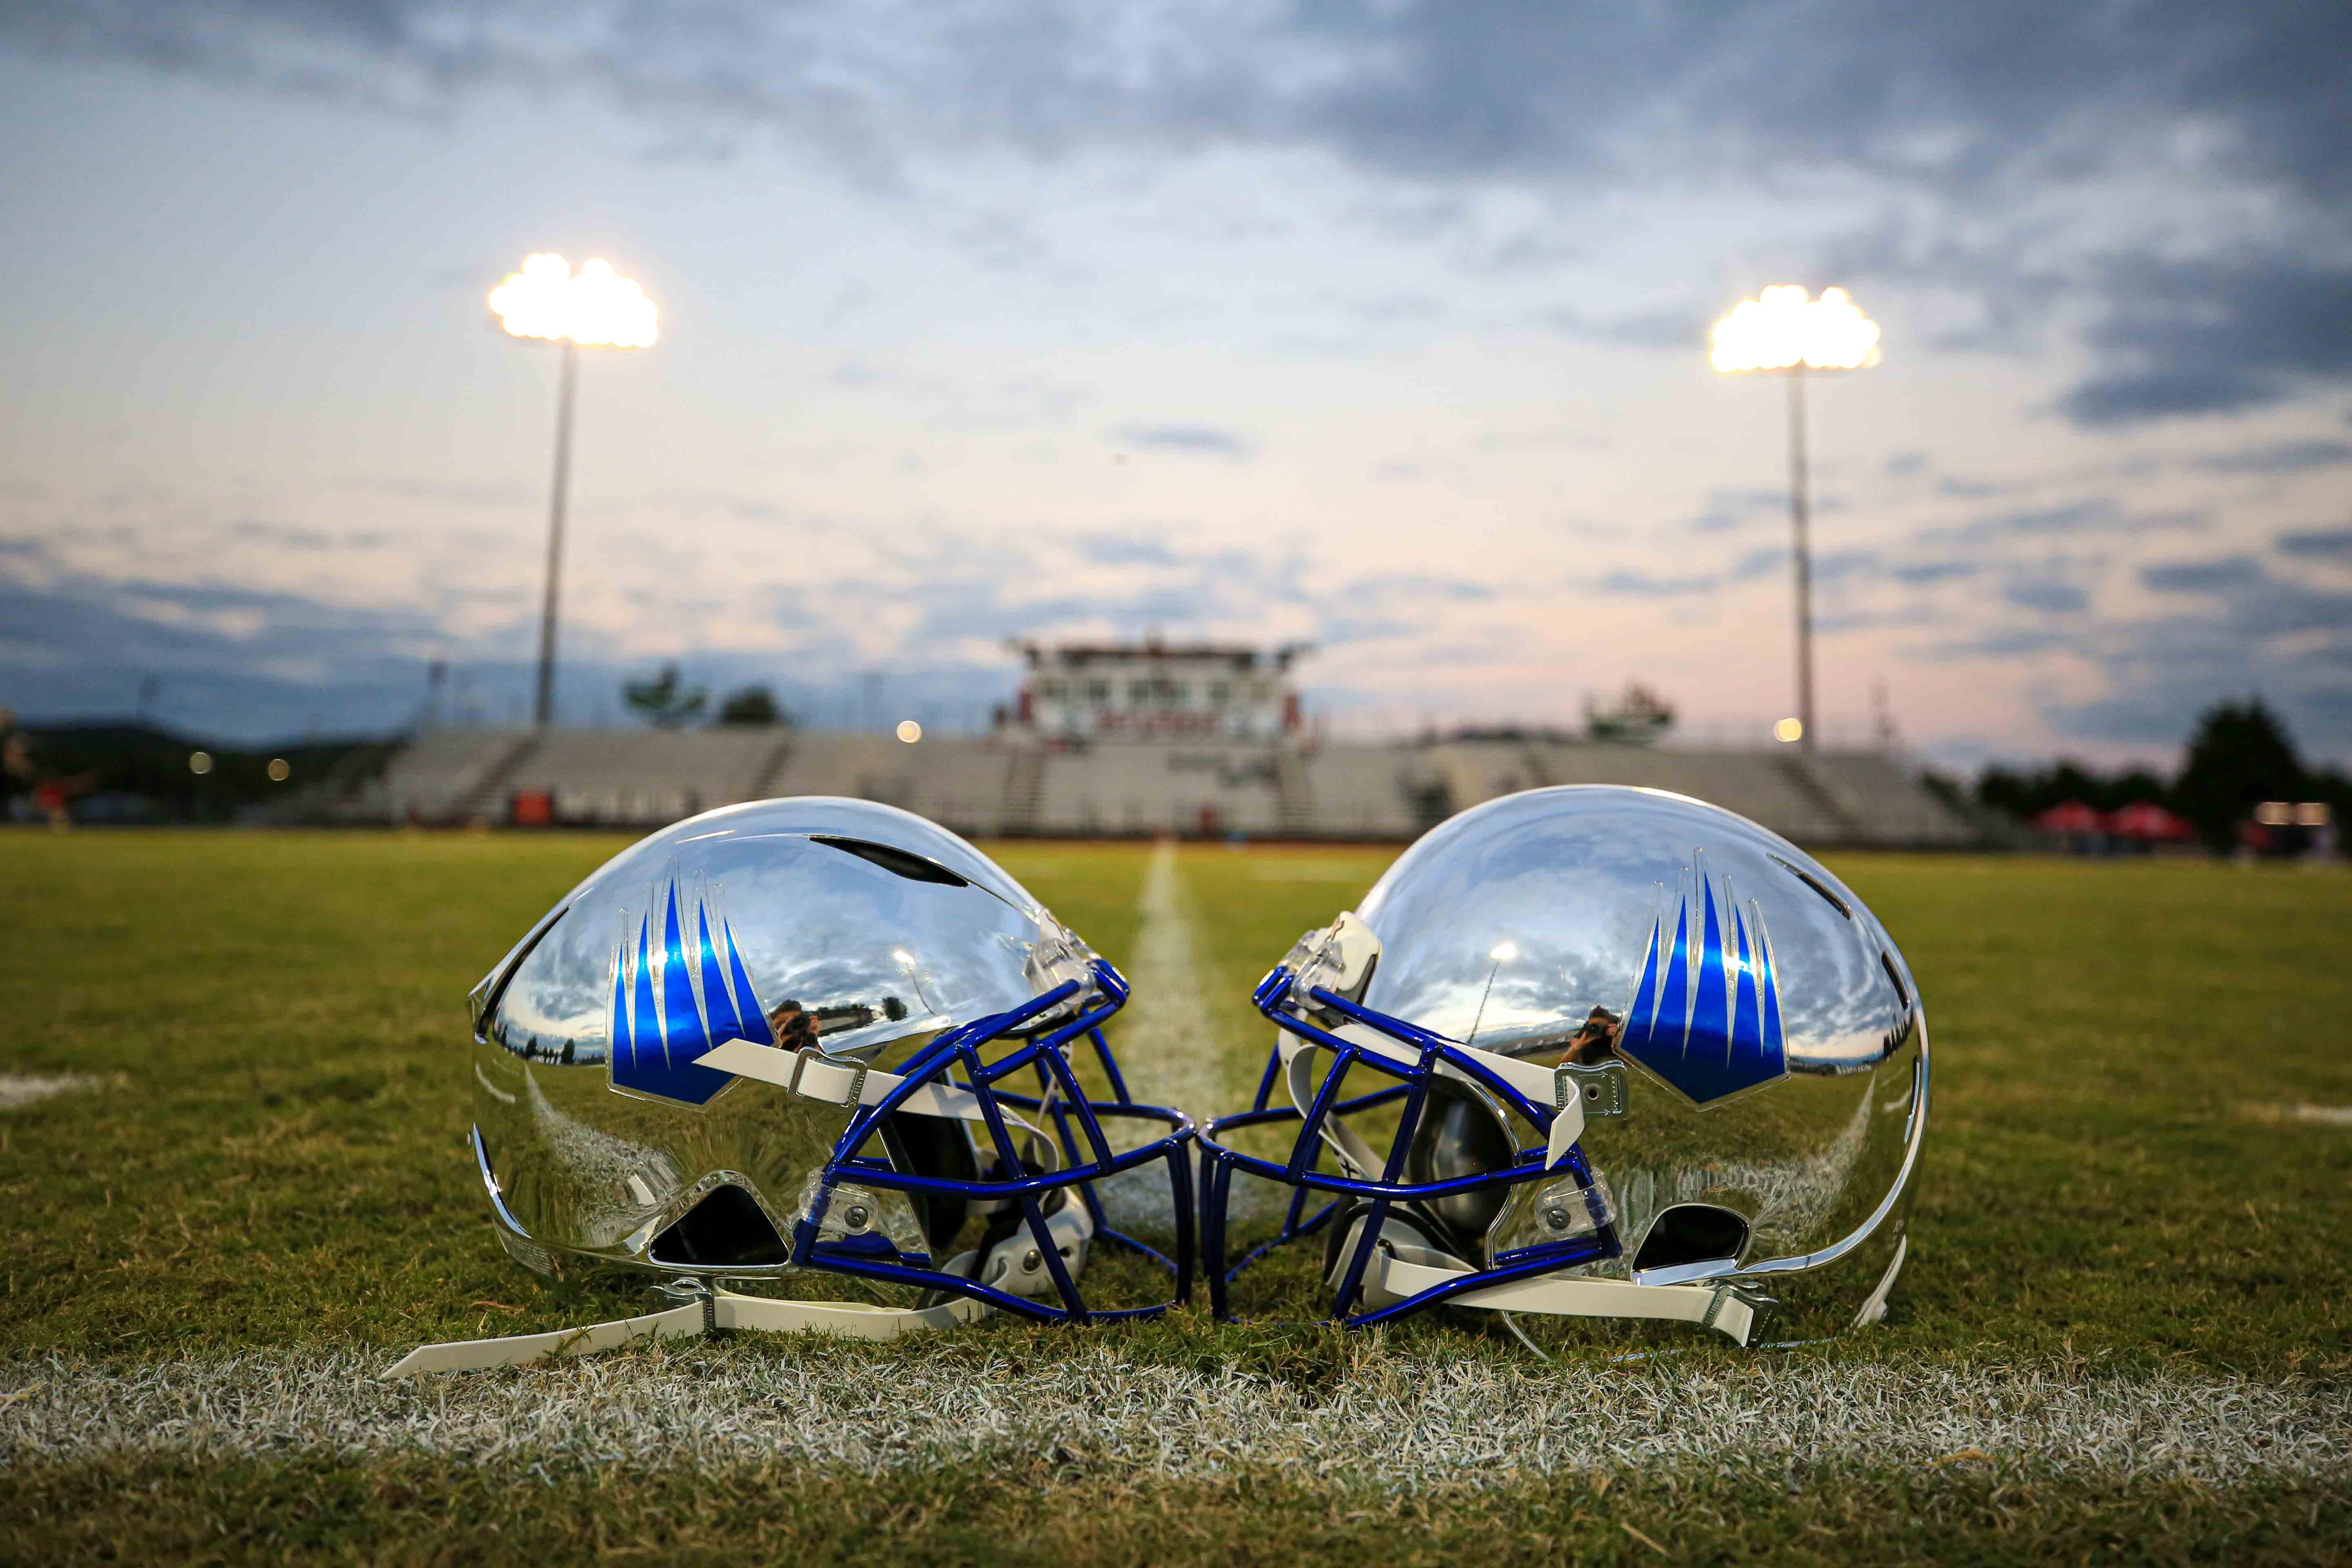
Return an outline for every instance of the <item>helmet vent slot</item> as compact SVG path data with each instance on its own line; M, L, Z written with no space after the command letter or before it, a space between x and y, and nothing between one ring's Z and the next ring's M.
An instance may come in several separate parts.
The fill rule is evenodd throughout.
M1907 1011L1911 1004L1907 989L1895 967L1890 955L1882 950L1879 954L1880 961L1885 973L1893 986L1902 1007Z
M732 1184L716 1187L653 1240L649 1260L663 1266L713 1267L746 1267L786 1262L790 1247L749 1191Z
M971 885L966 878L922 856L895 847L858 838L829 835L812 835L811 841L857 857L906 879L959 888Z
M1791 873L1849 921L1853 921L1853 911L1846 902L1819 879L1805 870L1774 854L1769 857L1774 862Z
M1749 1237L1748 1219L1731 1209L1710 1204L1683 1204L1670 1206L1657 1214L1635 1255L1632 1268L1637 1283L1672 1283L1733 1271Z

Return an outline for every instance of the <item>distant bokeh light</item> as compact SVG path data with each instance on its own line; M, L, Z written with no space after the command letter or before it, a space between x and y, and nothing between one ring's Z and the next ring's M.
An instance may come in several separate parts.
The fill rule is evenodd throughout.
M1710 358L1715 370L1729 373L1790 369L1800 364L1815 369L1855 369L1875 364L1879 359L1880 327L1864 316L1843 289L1829 288L1815 300L1800 285L1766 287L1759 299L1743 300L1714 326Z
M1804 727L1801 720L1795 717L1788 717L1779 721L1774 724L1772 731L1776 740L1784 743L1793 743L1801 740L1804 733Z
M635 280L619 277L608 262L591 258L574 276L563 256L537 253L526 258L520 272L509 275L488 297L488 304L511 336L572 342L583 345L636 348L650 346L657 338L657 310Z
M267 771L268 778L273 782L282 783L288 780L290 775L290 764L284 758L273 758L268 763Z
M922 729L919 722L910 719L901 721L896 727L897 738L904 742L911 744L919 742L922 736Z
M207 752L198 750L190 754L188 764L192 773L200 776L207 774L213 770L214 759Z

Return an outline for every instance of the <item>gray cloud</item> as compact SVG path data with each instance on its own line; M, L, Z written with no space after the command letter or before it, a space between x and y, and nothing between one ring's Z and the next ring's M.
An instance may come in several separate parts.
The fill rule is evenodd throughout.
M1710 320L1719 308L1693 301L1672 308L1609 316L1595 316L1565 308L1543 313L1542 323L1563 336L1632 348L1691 351L1706 345Z
M2263 638L2314 632L2328 634L2322 645L2299 648L2296 658L2337 660L2352 653L2352 591L2312 585L2273 574L2251 556L2232 555L2204 562L2179 563L2145 568L2141 575L2149 587L2161 591L2212 596L2221 603L2223 627L2235 638Z
M1114 432L1114 438L1130 447L1215 456L1235 460L1247 460L1255 455L1255 444L1237 433L1203 425L1170 424L1166 425L1129 425Z
M1684 596L1711 592L1721 580L1713 574L1694 574L1669 576L1627 572L1613 572L1601 576L1592 586L1592 591L1605 595L1652 598Z
M2277 476L2287 476L2352 462L2352 442L2329 439L2306 439L2270 444L2232 452L2210 454L2194 460L2193 467L2209 471Z
M1966 500L1986 499L2015 489L2016 486L1989 481L1966 479L1951 477L1937 479L1935 489L1937 494L1945 498Z
M2210 594L2261 583L2264 575L2258 563L2251 556L2240 554L2202 561L2179 562L2151 564L2142 568L2139 574L2145 586L2161 592Z
M2088 595L2080 586L2060 580L2039 576L2014 578L2003 586L2002 596L2007 602L2025 608L2046 613L2070 613L2082 611L2088 606Z
M2257 254L2221 259L2178 261L2142 258L2115 263L2105 286L2109 313L2089 333L2090 345L2125 362L2127 367L2086 380L2059 401L2060 410L2080 426L2097 427L2178 415L2231 414L2273 405L2322 379L2337 380L2352 373L2352 265Z
M1973 576L1982 570L1980 563L1957 561L1937 561L1917 563L1893 568L1889 574L1898 582L1912 584L1927 584L1944 581Z
M2044 716L2054 727L2087 739L2142 743L2179 741L2197 712L2217 699L2258 691L2279 706L2303 740L2321 754L2343 755L2352 738L2352 591L2317 587L2276 576L2249 554L2150 564L2139 574L2147 587L2183 600L2183 610L2146 620L2085 626L2063 633L2062 646L2105 671L2112 690L2092 702L2049 704Z
M2284 533L2278 536L2274 543L2282 552L2294 556L2352 559L2352 529Z
M1350 599L1380 602L1406 606L1434 602L1475 603L1490 601L1496 596L1494 587L1483 582L1418 573L1372 574L1354 579L1345 585L1344 596Z
M1863 179L1909 216L1828 243L1818 259L1859 264L1864 278L1907 275L1978 299L1997 344L2067 297L2091 304L2095 369L2056 406L2085 427L2244 410L2352 377L2352 275L2345 216L2352 192L2352 15L2336 0L2128 0L2091 7L2000 0L1963 7L1760 0L1701 7L1563 7L1538 0L1341 0L1123 10L1044 0L881 13L852 5L769 6L740 0L658 0L551 14L525 0L492 0L455 13L433 0L252 0L215 5L31 0L0 10L0 38L37 53L130 61L158 71L414 114L446 115L481 88L586 89L622 105L664 152L723 158L750 138L772 136L817 150L854 177L891 184L908 157L1003 146L1045 160L1119 146L1181 157L1217 145L1317 149L1392 183L1417 234L1459 223L1465 207L1445 184L1505 182L1590 193L1730 178L1774 190L1808 179ZM2242 225L2232 254L2185 258L2149 240L2024 261L2011 253L2048 235L2033 198L2053 189L2148 174L2274 195L2268 226ZM1679 305L1609 319L1563 318L1566 329L1636 345L1686 347L1706 312ZM1015 265L1034 247L1029 236L975 236L981 252Z
M379 730L404 722L423 695L425 660L441 650L436 626L422 615L342 607L288 594L135 579L112 583L52 570L40 586L0 576L0 701L38 720L129 712L142 678L161 678L162 715L184 725L258 738L309 729L341 733Z
M1738 528L1759 513L1777 511L1789 505L1789 493L1782 490L1721 489L1712 489L1700 513L1690 520L1687 525L1694 532L1725 531Z

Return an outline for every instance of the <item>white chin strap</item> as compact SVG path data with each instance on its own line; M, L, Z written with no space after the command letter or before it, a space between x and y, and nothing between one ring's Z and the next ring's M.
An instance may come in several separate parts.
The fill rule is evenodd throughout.
M386 1378L479 1370L553 1357L583 1355L659 1340L696 1337L718 1330L754 1330L777 1332L822 1331L870 1340L889 1340L909 1332L951 1328L972 1321L992 1310L979 1300L962 1297L928 1309L890 1308L854 1303L824 1303L777 1300L715 1289L683 1305L654 1313L568 1331L425 1345L412 1352L383 1375Z
M906 1081L904 1078L850 1060L835 1059L810 1047L793 1052L730 1038L696 1058L696 1065L782 1087L797 1097L842 1107L871 1107L878 1104ZM970 1090L928 1082L910 1093L898 1109L913 1113L979 1122L987 1121L977 1098ZM998 1110L1007 1122L1034 1132L1037 1130L1005 1107Z
M895 1308L851 1302L827 1303L785 1300L743 1295L715 1287L684 1305L641 1316L547 1333L431 1344L415 1350L383 1375L391 1380L421 1373L467 1372L555 1357L590 1354L660 1339L688 1338L720 1330L832 1333L869 1340L891 1340L908 1333L959 1327L995 1310L985 1301L963 1297L928 1308ZM1056 1287L1031 1233L1025 1226L990 1248L984 1259L969 1251L950 1261L945 1271L1023 1298L1051 1298ZM1045 1222L1066 1269L1074 1279L1082 1273L1094 1234L1093 1219L1084 1202L1074 1194Z
M688 1338L720 1330L832 1333L869 1340L890 1340L908 1333L959 1327L995 1310L984 1301L962 1297L928 1308L894 1308L850 1302L826 1303L772 1300L713 1288L684 1305L653 1313L567 1331L426 1345L414 1351L383 1375L390 1380L421 1373L474 1371L554 1357L583 1355L662 1339ZM949 1262L946 1271L1023 1298L1052 1297L1056 1287L1031 1233L1025 1226L990 1248L984 1259L970 1251ZM1045 1223L1065 1267L1074 1279L1083 1271L1095 1230L1087 1206L1074 1194Z
M1511 1312L1580 1317L1633 1318L1691 1322L1717 1330L1745 1347L1754 1327L1754 1308L1727 1284L1645 1285L1587 1277L1538 1276L1466 1291L1446 1299L1444 1305ZM1428 1289L1474 1276L1476 1271L1450 1254L1422 1245L1417 1234L1402 1226L1387 1227L1366 1268L1361 1285L1362 1304L1373 1310L1391 1306ZM1360 1241L1363 1221L1359 1218L1342 1250L1343 1260Z

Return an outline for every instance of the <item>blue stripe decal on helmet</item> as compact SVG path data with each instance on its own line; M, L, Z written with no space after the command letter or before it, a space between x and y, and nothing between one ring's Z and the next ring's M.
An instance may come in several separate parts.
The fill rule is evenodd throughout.
M756 1044L772 1046L777 1043L769 1024L766 1013L753 991L732 934L731 926L722 916L721 930L726 942L730 973L738 1005L739 1037Z
M1751 901L1743 911L1730 885L1708 875L1702 858L1696 857L1683 881L1663 978L1654 985L1666 936L1663 913L1655 922L1618 1049L1702 1107L1776 1080L1788 1074L1776 976L1760 911ZM1695 936L1700 951L1690 952Z
M697 958L709 1037L715 1043L743 1037L734 996L713 944L707 900L701 900L697 910Z
M773 1044L722 916L728 949L724 965L713 944L707 900L697 898L693 915L694 953L689 959L678 889L674 881L667 890L660 923L659 987L656 993L654 915L649 911L638 923L633 971L625 942L615 956L610 1081L616 1089L699 1106L734 1081L733 1075L696 1065L698 1058L720 1041L737 1037Z
M1702 879L1699 884L1703 910L1703 941L1685 1047L1685 1057L1712 1069L1727 1068L1735 1042L1729 1017L1729 1001L1722 923L1712 886Z

